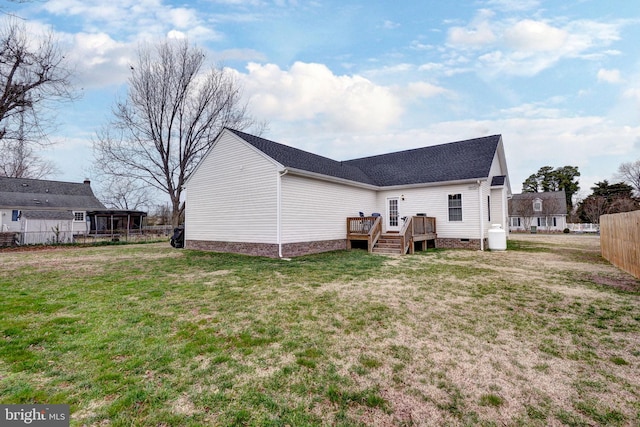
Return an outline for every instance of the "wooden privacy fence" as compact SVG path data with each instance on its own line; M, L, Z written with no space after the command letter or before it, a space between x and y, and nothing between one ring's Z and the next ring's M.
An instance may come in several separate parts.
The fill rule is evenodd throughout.
M600 239L602 256L614 265L631 274L640 279L640 210L631 212L605 215L600 217Z

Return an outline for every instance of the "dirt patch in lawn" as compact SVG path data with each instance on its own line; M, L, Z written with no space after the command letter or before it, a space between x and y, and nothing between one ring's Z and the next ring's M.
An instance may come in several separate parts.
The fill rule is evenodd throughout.
M96 247L68 246L64 247L56 246L32 246L33 250L15 251L7 251L1 254L3 269L21 268L28 267L38 271L60 270L81 272L90 271L102 271L106 265L129 259L134 259L141 264L148 260L180 257L184 253L178 250L172 251L161 250L167 246L166 242L165 243L143 244L145 248L157 250L135 252L135 258L127 253L127 249L134 250L137 245L120 245Z

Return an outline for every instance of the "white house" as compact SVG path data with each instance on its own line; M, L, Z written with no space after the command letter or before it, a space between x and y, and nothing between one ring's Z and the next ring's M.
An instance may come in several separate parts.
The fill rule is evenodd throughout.
M509 227L511 231L535 231L560 232L567 228L567 224L566 220L567 214L566 194L564 190L550 192L541 192L514 194L509 202Z
M417 215L434 217L437 225L436 246L484 249L491 224L500 224L505 231L508 224L507 198L511 195L502 138L497 135L346 161L337 161L235 130L223 129L186 184L185 248L284 257L348 248L346 218L379 212L384 233L402 233L405 219Z
M64 243L72 243L75 236L93 233L111 232L115 229L141 228L145 212L134 211L108 210L94 195L89 180L79 183L21 178L0 177L0 232L17 235L19 244Z

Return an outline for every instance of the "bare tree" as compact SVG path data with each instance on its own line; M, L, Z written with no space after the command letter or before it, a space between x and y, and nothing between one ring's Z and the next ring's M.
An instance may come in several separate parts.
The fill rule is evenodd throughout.
M530 230L533 220L535 216L532 199L526 198L522 199L512 199L508 202L512 205L510 210L512 217L518 217L522 218L522 225L525 231Z
M202 157L212 145L217 134L226 126L241 130L256 124L247 114L246 104L242 104L240 87L231 74L223 69L215 67L205 70L205 54L201 49L190 46L186 40L167 40L154 46L144 45L139 48L137 62L131 68L128 94L125 100L116 103L113 109L113 121L98 133L94 145L96 166L109 175L138 180L167 194L171 200L172 224L176 227L184 207L181 203L183 186Z
M0 176L23 178L42 179L58 173L58 169L53 162L44 159L34 153L32 147L22 141L12 141L0 140L0 152L3 154L0 157Z
M636 160L635 162L627 162L623 163L619 166L618 171L615 177L620 180L623 181L631 186L635 192L636 197L640 197L640 160Z
M147 218L150 225L171 225L171 210L168 204L157 204L152 210Z
M152 198L149 189L141 185L140 182L126 177L117 177L111 175L102 177L98 192L98 198L108 207L116 209L131 210L147 210L152 204Z
M547 197L542 202L542 206L541 217L545 218L546 230L550 233L550 229L553 225L553 218L563 214L563 212L566 212L566 199L560 199L553 197Z
M74 99L71 82L71 70L66 66L65 58L52 33L39 35L30 33L23 23L14 18L4 18L0 23L0 140L9 142L18 141L28 145L46 143L46 128L51 125L53 110L49 108L52 102L56 102Z
M583 215L588 219L590 223L595 224L599 224L599 220L600 216L607 213L608 206L608 202L605 196L588 196L583 202L582 207Z

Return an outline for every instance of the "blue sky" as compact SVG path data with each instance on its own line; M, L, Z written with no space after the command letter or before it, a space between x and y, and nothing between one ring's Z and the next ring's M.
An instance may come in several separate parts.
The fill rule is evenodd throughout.
M185 37L209 52L208 58L231 69L242 84L253 115L270 123L264 137L338 160L346 159L495 134L503 134L513 192L520 192L523 180L543 166L579 166L582 197L588 195L594 182L613 179L619 163L640 159L640 2L628 0L590 0L572 1L512 0L442 1L206 0L187 2L160 0L57 0L15 4L4 2L5 8L24 18L33 29L53 28L73 63L83 96L79 101L58 106L58 128L50 137L57 145L42 155L53 160L62 171L55 179L81 182L88 175L92 157L91 141L98 129L107 122L115 99L126 95L126 83L138 43L169 37Z

